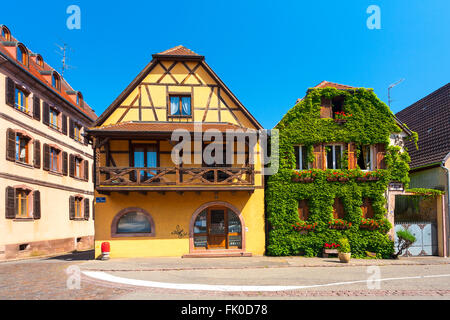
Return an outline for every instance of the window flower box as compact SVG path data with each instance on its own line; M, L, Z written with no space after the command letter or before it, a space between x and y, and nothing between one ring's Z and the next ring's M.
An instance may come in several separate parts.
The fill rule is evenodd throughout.
M338 124L342 124L347 122L347 120L345 119L334 119L334 122Z
M291 226L293 227L295 231L299 232L302 234L306 234L309 232L314 232L318 224L317 223L311 224L309 224L305 222L299 222Z
M352 223L350 222L345 221L341 219L337 219L329 222L329 229L341 230L345 230L350 228L351 226L352 228Z
M291 180L294 182L305 183L311 183L315 181L315 179L313 178L303 178L295 177Z
M311 183L315 181L316 173L311 170L306 170L304 171L294 171L292 179L293 182L306 183Z
M323 250L323 254L322 254L324 258L329 258L327 257L331 254L334 255L338 255L338 247L339 249L340 245L335 243L328 244L330 243L325 243L324 246Z

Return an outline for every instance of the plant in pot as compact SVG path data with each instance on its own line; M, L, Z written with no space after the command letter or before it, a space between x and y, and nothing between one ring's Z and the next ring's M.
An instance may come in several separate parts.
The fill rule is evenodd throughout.
M351 249L350 244L347 238L340 238L339 241L338 256L340 260L340 262L344 263L348 263L350 261L351 255Z
M412 244L416 241L416 238L410 231L406 230L400 230L396 232L398 239L397 252L393 256L394 259L398 259L398 257L402 255L405 250L406 250L413 245Z

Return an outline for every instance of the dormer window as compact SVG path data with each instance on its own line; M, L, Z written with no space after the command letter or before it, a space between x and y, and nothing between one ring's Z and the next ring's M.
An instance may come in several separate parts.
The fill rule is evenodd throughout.
M170 117L190 117L191 115L191 96L187 95L170 95Z
M78 106L83 107L83 97L81 93L79 91L76 96L76 102Z
M44 62L42 56L38 55L37 55L36 59L36 63L37 63L39 67L43 68L44 66Z
M60 88L61 82L59 75L55 72L53 72L52 77L52 84L53 88L57 89L59 92Z
M28 66L28 52L26 48L22 45L20 43L17 47L17 61L26 66Z
M5 42L6 41L10 41L11 39L11 34L9 30L6 26L2 26L1 31L1 35Z

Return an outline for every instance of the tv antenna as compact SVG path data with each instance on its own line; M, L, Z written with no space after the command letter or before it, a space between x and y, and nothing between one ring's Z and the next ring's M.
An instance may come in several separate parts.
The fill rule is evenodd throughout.
M389 108L391 107L391 103L393 100L391 99L390 92L391 89L398 85L406 79L401 79L395 83L390 85L388 88L388 102Z
M57 52L59 51L55 52L62 56L62 61L61 59L62 64L61 69L61 77L65 77L64 76L65 71L70 69L74 69L76 67L67 64L67 59L68 61L67 55L68 51L74 52L74 50L67 45L69 44L64 43L62 46L57 44L55 44L59 49L61 51Z

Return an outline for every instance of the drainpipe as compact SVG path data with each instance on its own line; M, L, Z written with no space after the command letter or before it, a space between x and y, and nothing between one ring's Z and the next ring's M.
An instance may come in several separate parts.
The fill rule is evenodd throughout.
M443 209L443 222L444 228L443 232L444 240L443 244L444 246L444 258L448 257L447 250L448 245L447 228L447 219L446 219L450 212L450 171L445 165L446 160L450 157L450 152L441 163L440 167L446 171L447 177L447 202L446 211L445 208L445 200L443 200L444 204Z

